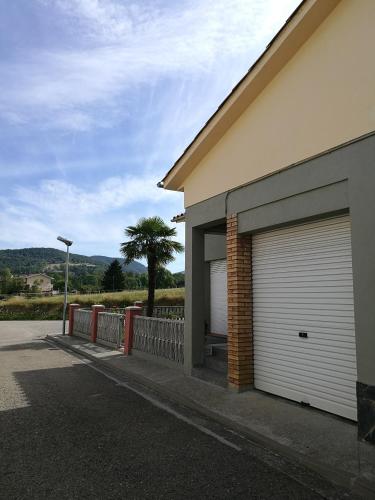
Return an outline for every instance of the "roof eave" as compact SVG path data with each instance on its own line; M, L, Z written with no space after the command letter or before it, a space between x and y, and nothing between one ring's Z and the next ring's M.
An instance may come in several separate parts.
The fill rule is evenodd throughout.
M341 0L304 0L297 8L268 45L266 49L222 103L167 173L162 181L164 189L183 191L183 187L185 178L219 140L244 111L266 86L286 64L323 21L332 11Z

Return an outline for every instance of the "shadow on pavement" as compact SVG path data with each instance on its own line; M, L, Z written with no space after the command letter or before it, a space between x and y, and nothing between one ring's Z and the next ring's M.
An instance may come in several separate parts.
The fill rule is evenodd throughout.
M44 340L34 340L34 341L23 343L16 343L3 346L0 347L0 352L10 352L14 351L31 350L41 350L51 348L51 346L47 344Z
M314 499L321 498L290 478L261 462L228 447L151 404L133 392L116 385L77 360L73 366L64 359L68 366L13 372L13 389L6 408L0 412L0 459L1 497L8 499L24 498L31 499L74 499L95 498L106 499L129 498L241 498ZM61 357L51 352L51 362L62 363ZM37 343L37 349L49 349L48 343ZM47 353L38 355L44 359Z

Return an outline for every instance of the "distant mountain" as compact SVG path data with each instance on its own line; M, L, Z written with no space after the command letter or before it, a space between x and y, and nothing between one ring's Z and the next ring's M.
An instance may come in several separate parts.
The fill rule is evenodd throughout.
M105 256L95 255L96 256L91 256L90 259L94 262L101 263L105 265L106 266L110 264L114 259L116 259L122 264L124 271L138 273L138 274L142 274L147 272L147 267L137 261L135 261L129 264L125 265L124 263L124 259L123 258L113 257L109 257Z
M52 248L25 248L23 249L12 249L0 250L0 270L4 268L9 268L13 274L24 274L42 272L47 268L47 270L53 268L53 264L64 264L66 256L65 251ZM94 266L99 269L106 267L115 258L103 256L87 256L71 253L70 256L70 263L85 266ZM147 267L136 261L128 265L124 265L124 259L118 258L123 266L124 271L137 273L141 274L147 272Z

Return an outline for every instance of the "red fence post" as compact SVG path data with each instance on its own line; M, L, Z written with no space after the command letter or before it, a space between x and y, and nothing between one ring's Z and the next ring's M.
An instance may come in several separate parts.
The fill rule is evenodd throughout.
M143 301L137 300L139 301L135 301L134 303L134 307L141 307L142 309L143 305Z
M80 308L80 305L75 303L73 304L69 304L69 313L68 311L69 317L68 315L69 320L69 324L68 335L71 336L73 335L74 319L75 314L75 310Z
M98 313L104 311L106 306L102 305L92 305L92 309L91 330L91 340L94 344L96 342L97 334Z
M125 327L124 350L124 355L130 355L131 353L133 342L134 317L142 314L142 307L133 306L125 307Z

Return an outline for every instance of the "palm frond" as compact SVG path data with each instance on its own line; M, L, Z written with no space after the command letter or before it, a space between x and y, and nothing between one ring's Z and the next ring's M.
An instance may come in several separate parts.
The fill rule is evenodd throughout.
M168 263L174 260L174 252L178 253L182 252L184 248L182 244L170 239L177 235L176 229L166 225L162 218L155 216L156 217L141 218L135 226L129 226L124 230L125 234L129 239L129 241L122 243L120 250L127 263L140 258L147 258L152 255L156 257L157 262L164 264Z

